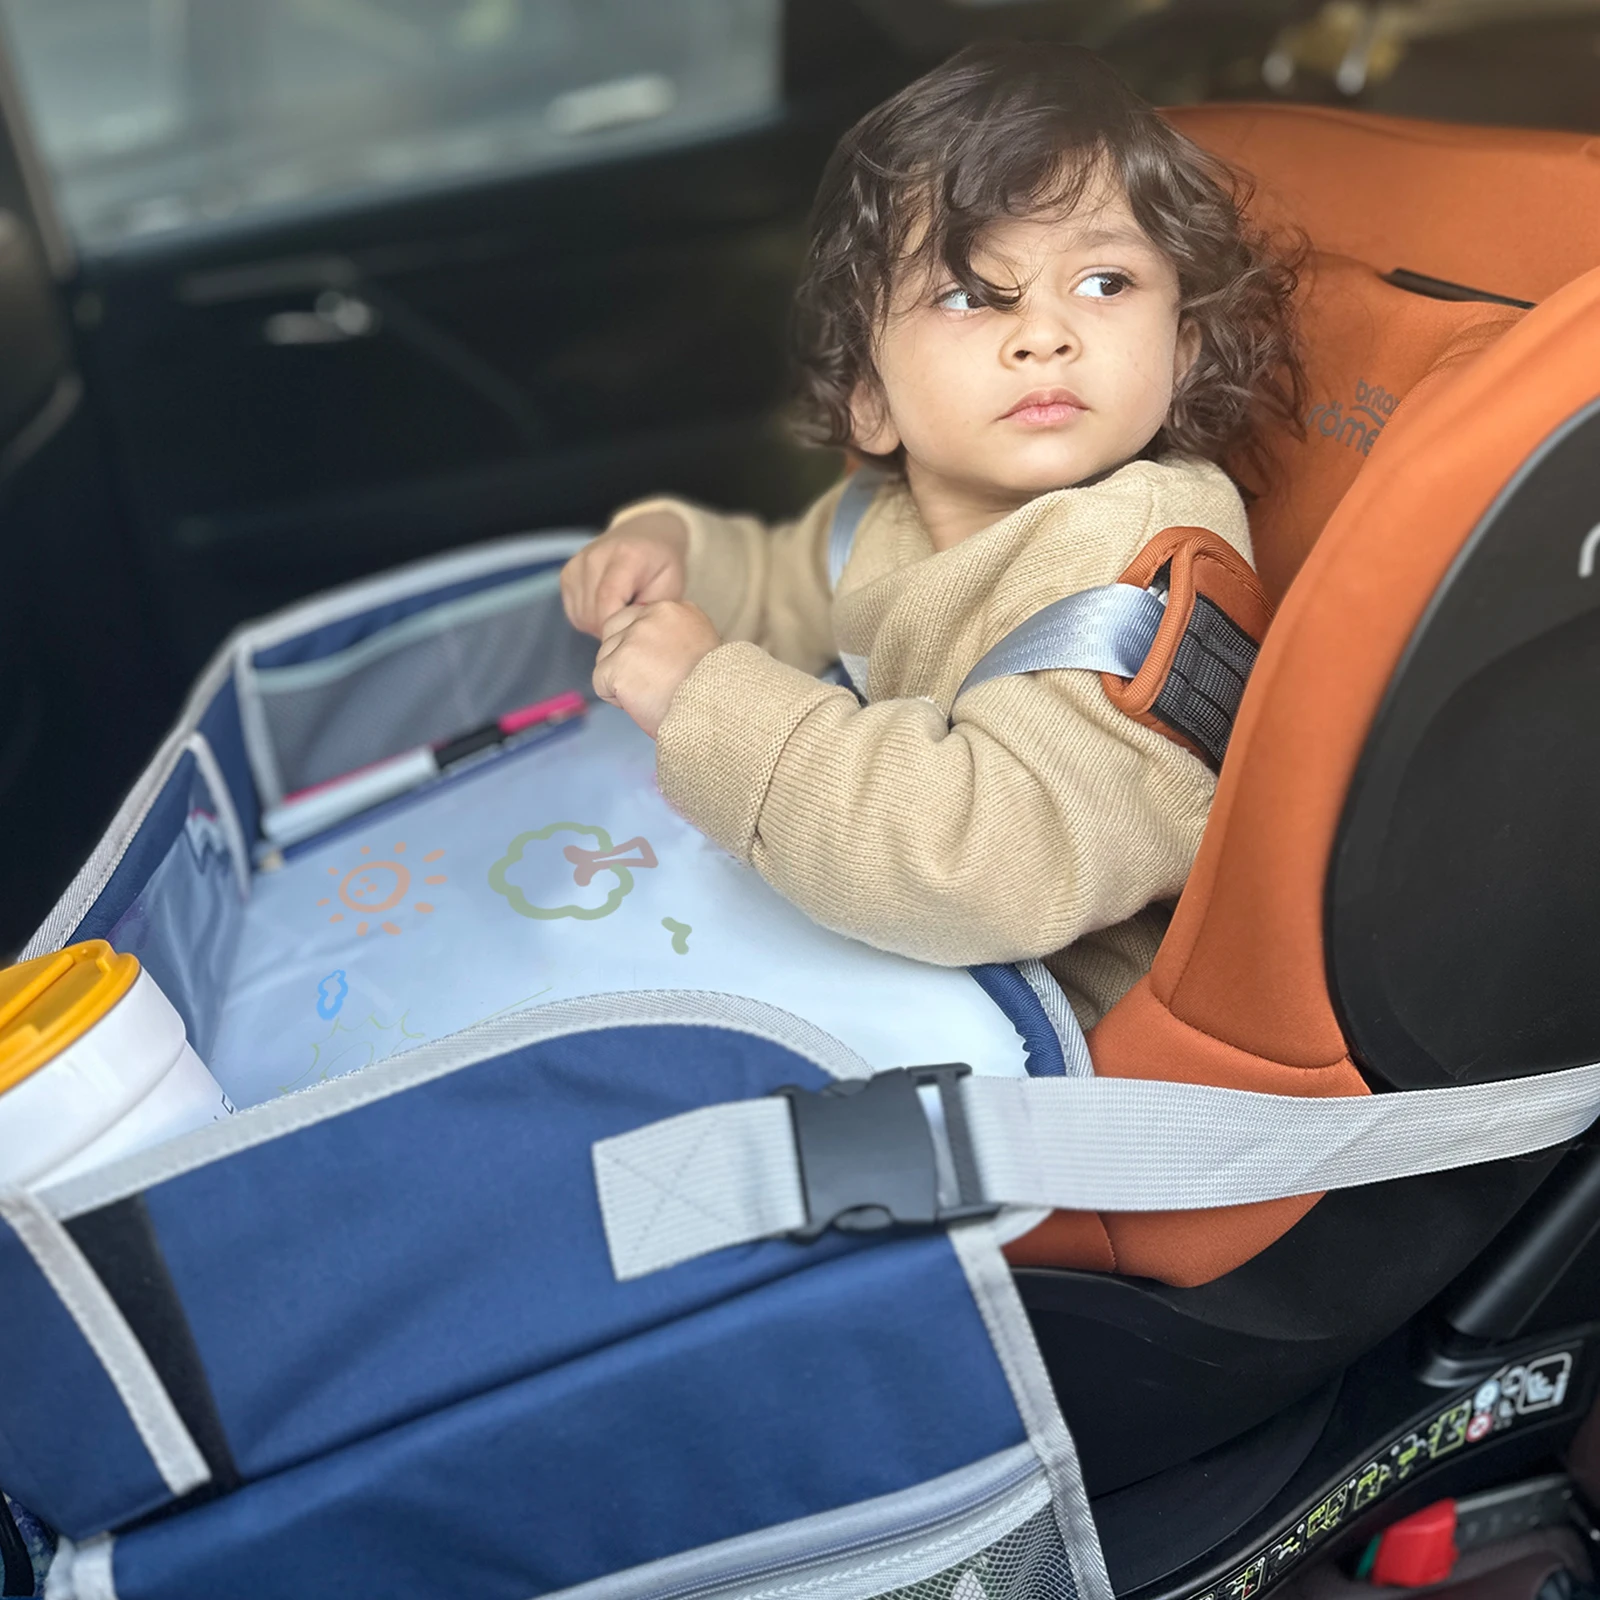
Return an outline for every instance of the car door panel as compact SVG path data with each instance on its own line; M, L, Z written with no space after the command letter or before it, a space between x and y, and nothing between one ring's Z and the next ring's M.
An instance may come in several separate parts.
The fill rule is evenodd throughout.
M190 666L239 618L365 570L463 541L532 526L601 520L625 498L666 489L782 513L836 468L785 443L777 417L785 392L784 333L819 136L808 129L781 129L597 171L414 204L390 215L327 219L310 240L304 227L86 263L83 288L94 315L83 342L110 414L127 492L170 635Z

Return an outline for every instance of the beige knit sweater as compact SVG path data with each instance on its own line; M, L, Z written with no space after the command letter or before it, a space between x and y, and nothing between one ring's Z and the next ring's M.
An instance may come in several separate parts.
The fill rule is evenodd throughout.
M726 642L699 663L675 694L658 734L658 783L669 802L821 924L885 949L946 965L1045 957L1088 1027L1150 966L1173 899L1192 865L1215 783L1202 761L1111 707L1097 673L1067 669L988 681L951 704L970 668L1013 627L1063 594L1115 581L1148 540L1169 525L1206 526L1250 557L1245 511L1229 479L1213 464L1171 457L1131 463L1096 485L1050 492L944 552L935 552L903 483L882 488L862 521L836 597L827 585L827 536L841 484L796 521L768 530L752 517L717 515L678 501L650 500L619 515L672 508L690 527L687 597L706 610ZM866 657L868 704L812 675L843 653Z

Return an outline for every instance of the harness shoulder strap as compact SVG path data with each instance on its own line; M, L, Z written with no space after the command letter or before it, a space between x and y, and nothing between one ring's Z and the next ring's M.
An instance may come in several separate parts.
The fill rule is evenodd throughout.
M1150 540L1117 582L1064 596L1023 621L979 660L962 684L955 698L995 678L1043 670L1080 669L1100 672L1109 700L1121 711L1183 746L1215 769L1221 765L1246 683L1272 612L1255 572L1219 535L1199 527L1171 527ZM835 593L851 555L862 520L887 476L882 470L864 466L850 476L837 502L828 535L829 582ZM843 666L859 691L865 692L865 661L850 657Z
M983 656L962 684L957 696L995 678L1040 670L1083 669L1101 672L1107 696L1118 709L1187 748L1216 769L1222 762L1245 685L1272 611L1253 569L1224 540L1207 529L1173 526L1150 540L1117 582L1068 595L1029 617Z
M1202 528L1173 527L1155 536L1120 577L1123 584L1165 584L1165 617L1137 674L1103 674L1103 683L1113 706L1184 746L1216 769L1226 752L1244 688L1272 616L1272 607L1251 565L1217 534Z
M852 552L858 530L867 510L878 491L887 480L887 474L877 468L863 467L856 470L849 478L834 511L829 533L828 562L830 589L835 592Z
M1155 591L1119 582L1073 593L1046 606L1013 629L981 658L958 689L957 697L980 684L999 677L1041 670L1080 668L1132 678L1141 670L1156 640L1165 612L1164 597Z

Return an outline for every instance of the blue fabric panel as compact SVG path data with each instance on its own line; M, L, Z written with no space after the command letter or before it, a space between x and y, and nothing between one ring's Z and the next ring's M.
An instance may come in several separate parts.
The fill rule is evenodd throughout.
M75 1538L86 1537L166 1504L171 1497L102 1365L10 1226L0 1224L0 1451L0 1481L5 1490L59 1530Z
M209 1055L243 921L243 904L215 800L192 754L182 755L107 885L73 935L78 939L104 937L118 950L135 954L182 1017L190 1041L203 1061Z
M388 1600L522 1600L665 1556L904 1488L1024 1442L1024 1430L962 1273L943 1237L921 1237L832 1260L545 1374L454 1407L126 1537L116 1546L115 1579L122 1600L300 1600L308 1593L382 1596Z
M190 1320L236 1460L245 1477L258 1477L437 1407L567 1360L830 1256L871 1247L836 1235L809 1246L773 1240L729 1250L625 1284L612 1279L589 1155L593 1141L703 1104L758 1095L788 1082L817 1087L823 1074L790 1051L746 1035L712 1027L629 1027L553 1040L474 1066L191 1172L146 1192L147 1207Z
M404 619L452 601L562 566L563 561L543 561L506 569L402 598L371 610L336 620L254 654L251 664L259 670L318 661L339 652Z
M1036 994L1017 969L1009 964L984 964L969 968L973 977L1012 1023L1025 1045L1027 1070L1031 1076L1065 1076L1065 1063L1059 1038Z
M229 789L247 845L257 837L259 822L259 805L244 741L235 680L230 675L201 717L198 727L210 745Z

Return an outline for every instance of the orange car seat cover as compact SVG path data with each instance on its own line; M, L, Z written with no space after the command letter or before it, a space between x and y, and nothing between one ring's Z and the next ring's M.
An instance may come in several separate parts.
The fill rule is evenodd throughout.
M1324 882L1348 783L1396 663L1432 595L1469 536L1525 461L1567 419L1600 396L1600 270L1587 272L1521 320L1515 308L1425 302L1421 313L1371 294L1376 274L1359 263L1321 263L1321 282L1348 281L1356 305L1377 305L1404 353L1394 358L1410 390L1391 408L1354 474L1274 619L1238 717L1201 850L1152 970L1094 1030L1090 1040L1097 1072L1308 1095L1367 1093L1347 1050L1328 991L1322 933ZM1188 1285L1208 1281L1242 1263L1290 1228L1316 1200L1312 1197L1188 1214L1057 1215L1008 1248L1012 1262L1116 1270ZM1586 141L1446 129L1440 148L1460 154L1497 146L1530 148L1539 161L1590 159ZM1436 256L1403 263L1470 283L1469 271ZM1269 507L1263 530L1291 576L1302 552L1273 544ZM1570 213L1565 205L1541 219L1540 248ZM1360 118L1316 113L1323 136ZM1208 138L1184 116L1175 119L1225 154L1224 141ZM1477 208L1476 227L1508 232ZM1598 233L1585 265L1600 259Z
M1334 510L1381 441L1397 409L1427 374L1453 369L1502 336L1526 314L1520 309L1493 304L1434 300L1394 287L1367 263L1318 253L1303 268L1298 302L1309 394L1304 440L1278 429L1264 441L1264 465L1230 462L1236 476L1253 494L1250 517L1256 565L1267 595L1280 601Z
M1342 504L1275 619L1235 729L1234 744L1197 862L1151 974L1152 991L1187 1022L1264 1057L1306 1068L1342 1059L1345 1046L1326 993L1321 936L1323 879L1348 781L1392 669L1422 612L1469 533L1522 463L1554 429L1600 392L1600 272L1572 284L1472 363L1418 392L1398 414L1383 447Z
M1540 301L1600 262L1600 137L1585 134L1452 125L1322 107L1217 104L1177 108L1166 113L1175 127L1255 180L1252 215L1268 229L1305 228L1318 249L1369 262L1381 272L1401 268L1526 301Z

